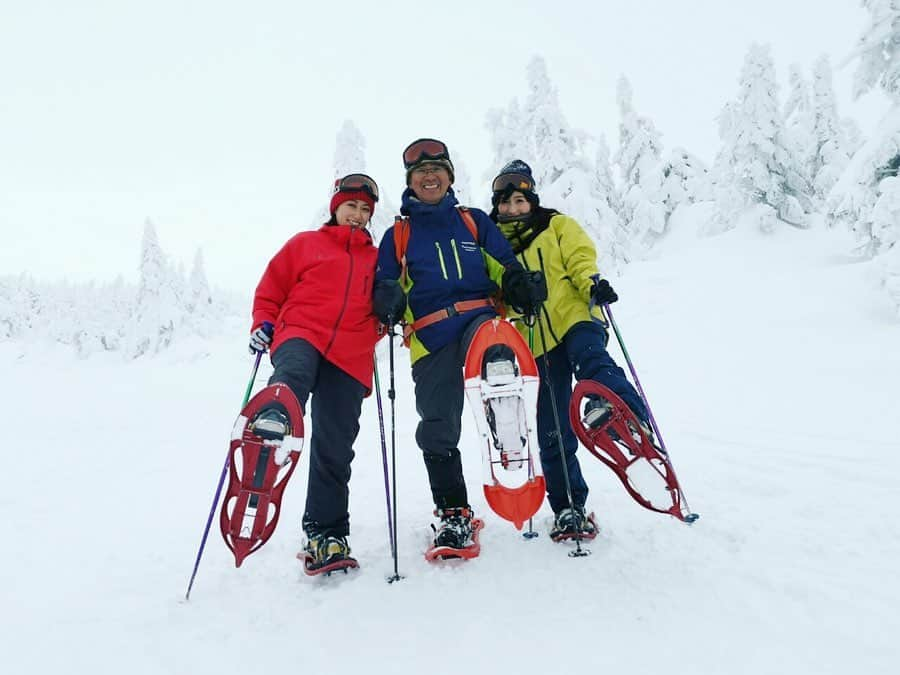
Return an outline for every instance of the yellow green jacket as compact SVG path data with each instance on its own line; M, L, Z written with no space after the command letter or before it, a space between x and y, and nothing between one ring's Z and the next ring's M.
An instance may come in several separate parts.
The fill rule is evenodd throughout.
M532 350L536 357L556 347L573 324L591 320L589 309L592 275L598 274L596 250L593 242L574 218L539 207L528 222L498 223L499 228L510 242L517 257L527 270L542 270L547 283L548 295L541 317L546 345L542 345L539 328L534 326ZM520 320L515 325L528 341L529 328ZM511 308L507 308L511 319L517 316Z

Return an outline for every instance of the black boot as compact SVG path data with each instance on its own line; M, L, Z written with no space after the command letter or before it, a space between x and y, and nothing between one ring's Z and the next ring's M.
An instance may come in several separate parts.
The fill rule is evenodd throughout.
M590 398L585 405L583 418L582 420L584 424L593 429L597 429L601 427L611 418L613 410L611 405L606 399Z
M282 440L285 436L290 434L290 425L288 417L283 411L276 407L271 407L261 410L251 424L250 428L257 436L269 440Z
M434 514L440 518L441 523L435 530L435 546L443 546L460 549L472 544L472 520L473 514L470 507L436 509Z

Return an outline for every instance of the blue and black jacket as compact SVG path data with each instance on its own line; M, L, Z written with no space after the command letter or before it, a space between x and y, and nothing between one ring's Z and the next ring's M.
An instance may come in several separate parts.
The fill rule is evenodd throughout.
M400 280L409 300L404 320L410 325L417 319L465 300L488 299L501 287L503 272L510 267L522 268L507 240L487 214L478 209L468 209L477 226L478 238L475 242L457 207L458 202L451 188L438 204L427 204L417 199L409 187L403 194L401 213L409 218L409 238L406 249L407 275L405 282L401 279L401 265L397 258L394 240L394 227L389 228L380 242L375 280ZM410 345L412 362L458 339L469 321L478 314L495 313L494 307L487 306L444 319L416 331L411 338Z

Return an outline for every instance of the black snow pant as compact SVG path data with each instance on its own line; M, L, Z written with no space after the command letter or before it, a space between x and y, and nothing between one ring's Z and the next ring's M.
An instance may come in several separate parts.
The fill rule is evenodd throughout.
M489 314L478 314L466 327L459 339L417 360L412 367L412 375L415 386L416 409L421 419L416 432L416 442L422 450L435 506L439 509L469 506L458 445L461 434L461 420L464 402L464 387L463 368L468 347L477 328L486 321L494 318Z
M349 483L354 452L352 447L359 432L359 419L366 388L354 378L327 360L306 340L294 338L286 341L271 355L275 370L268 383L287 383L305 412L307 400L312 392L310 411L311 426L310 463L306 504L302 527L307 535L322 534L346 537L349 533Z
M576 456L578 440L569 422L569 409L572 393L572 378L594 380L608 387L622 398L640 420L645 421L648 415L638 393L628 380L624 372L606 351L607 334L604 328L593 322L580 322L572 326L557 346L536 359L541 379L538 402L537 427L541 462L547 486L549 503L555 513L569 506L566 490L562 458L564 454L574 505L584 507L589 491ZM563 453L561 454L556 429L551 397L555 399L561 427ZM548 378L551 386L547 387Z

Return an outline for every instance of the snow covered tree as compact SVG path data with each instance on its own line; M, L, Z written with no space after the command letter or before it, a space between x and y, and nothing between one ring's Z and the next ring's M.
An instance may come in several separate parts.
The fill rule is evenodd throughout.
M364 136L352 120L345 120L337 135L334 156L334 178L357 172L365 172L365 152L366 144Z
M466 164L458 152L453 152L452 156L454 168L455 179L452 188L460 204L464 205L473 206L477 206L476 196L472 193L470 176Z
M597 213L597 227L600 256L601 273L606 274L606 265L614 267L620 262L629 262L631 258L628 235L621 213L623 209L620 195L614 179L609 148L605 138L602 136L598 139L594 174L590 187L591 202Z
M40 325L41 300L33 279L28 275L24 273L16 277L8 277L0 281L0 339L17 339L36 326Z
M832 71L828 57L823 55L816 62L814 69L813 89L814 93L814 127L815 151L811 159L811 175L815 196L820 203L824 203L831 189L847 166L849 159L843 135L843 129L837 111L837 107L832 82Z
M132 357L156 353L170 345L181 317L177 288L178 284L176 276L159 244L155 227L148 218L145 225L141 249L140 274L139 286L134 311L134 318L130 352Z
M488 111L485 124L490 136L493 155L493 159L484 176L484 181L491 181L501 168L514 159L520 159L531 165L535 164L534 150L529 141L529 135L525 127L523 117L518 100L514 98L506 109L495 108Z
M712 188L707 167L700 158L682 148L675 148L664 157L657 169L661 174L659 195L665 208L667 217L682 205L688 205L712 199Z
M189 309L195 312L201 309L212 305L212 298L205 271L202 249L198 248L195 255L190 277L190 298Z
M366 143L363 134L351 120L345 120L336 137L333 172L333 178L329 185L321 206L314 217L310 229L317 229L330 219L329 205L333 192L333 181L352 173L367 173L365 155ZM383 190L379 190L379 200L376 204L375 213L370 223L369 230L376 245L385 231L393 222L393 217L400 212Z
M660 136L651 120L636 113L632 101L632 88L627 78L621 76L617 85L617 97L620 113L620 144L615 160L620 168L623 180L623 206L622 215L630 241L641 250L645 251L666 232L666 212L661 196L662 174L658 171L662 149Z
M732 228L741 210L759 205L759 225L765 232L774 229L777 219L796 226L806 226L806 213L811 210L810 187L789 149L777 100L777 86L773 64L768 47L753 44L749 50L742 69L738 100L724 109L720 121L721 148L715 162L713 180L715 185L720 229Z
M213 322L215 321L214 304L205 271L202 250L198 248L195 255L190 275L187 306L187 318L193 332L201 336L208 336L214 332Z
M858 98L878 85L894 102L900 101L900 26L900 4L895 0L862 0L861 4L870 12L870 21L860 37L854 52L858 62L854 77L853 96Z
M623 259L617 213L609 213L610 203L618 203L616 193L603 186L587 153L588 135L570 128L559 105L557 89L550 79L545 61L535 56L526 67L528 94L522 106L515 98L505 109L494 109L488 112L485 123L490 135L494 155L493 164L485 175L486 180L492 179L500 168L514 159L521 159L531 166L542 204L559 210L575 218L597 242L599 263L604 270L615 268L617 261ZM608 174L608 150L606 161Z
M807 183L811 184L815 173L816 140L815 129L815 119L811 89L798 64L792 64L790 68L789 81L789 91L784 111L784 138L789 153L794 159L794 165Z
M328 208L332 193L334 180L351 173L365 173L365 140L361 132L352 120L345 120L336 136L333 160L333 173L331 182L327 185L326 198L323 204L316 213L311 224L311 229L317 229L331 217Z
M900 313L900 247L896 244L900 236L900 189L897 176L900 169L900 3L895 0L863 0L863 4L870 14L870 21L859 38L855 52L858 61L854 79L854 97L858 98L878 86L890 98L891 106L871 137L854 153L846 169L830 192L826 205L828 224L843 223L857 235L858 243L857 254L868 257L877 256L884 287Z
M582 150L584 135L573 131L569 126L559 106L557 90L550 79L544 58L534 57L527 66L528 95L523 112L523 121L534 162L532 166L537 183L545 188L550 186L564 174L572 169L588 172L589 167Z
M870 11L870 22L859 39L855 52L858 62L854 80L854 97L860 97L878 85L892 101L892 105L870 138L858 150L828 197L826 216L830 224L843 223L855 232L859 241L858 252L864 256L875 256L894 248L897 242L892 229L900 227L900 220L892 225L886 214L891 213L894 187L890 181L883 189L880 184L886 179L896 177L900 168L900 3L890 0L864 0L863 5Z

